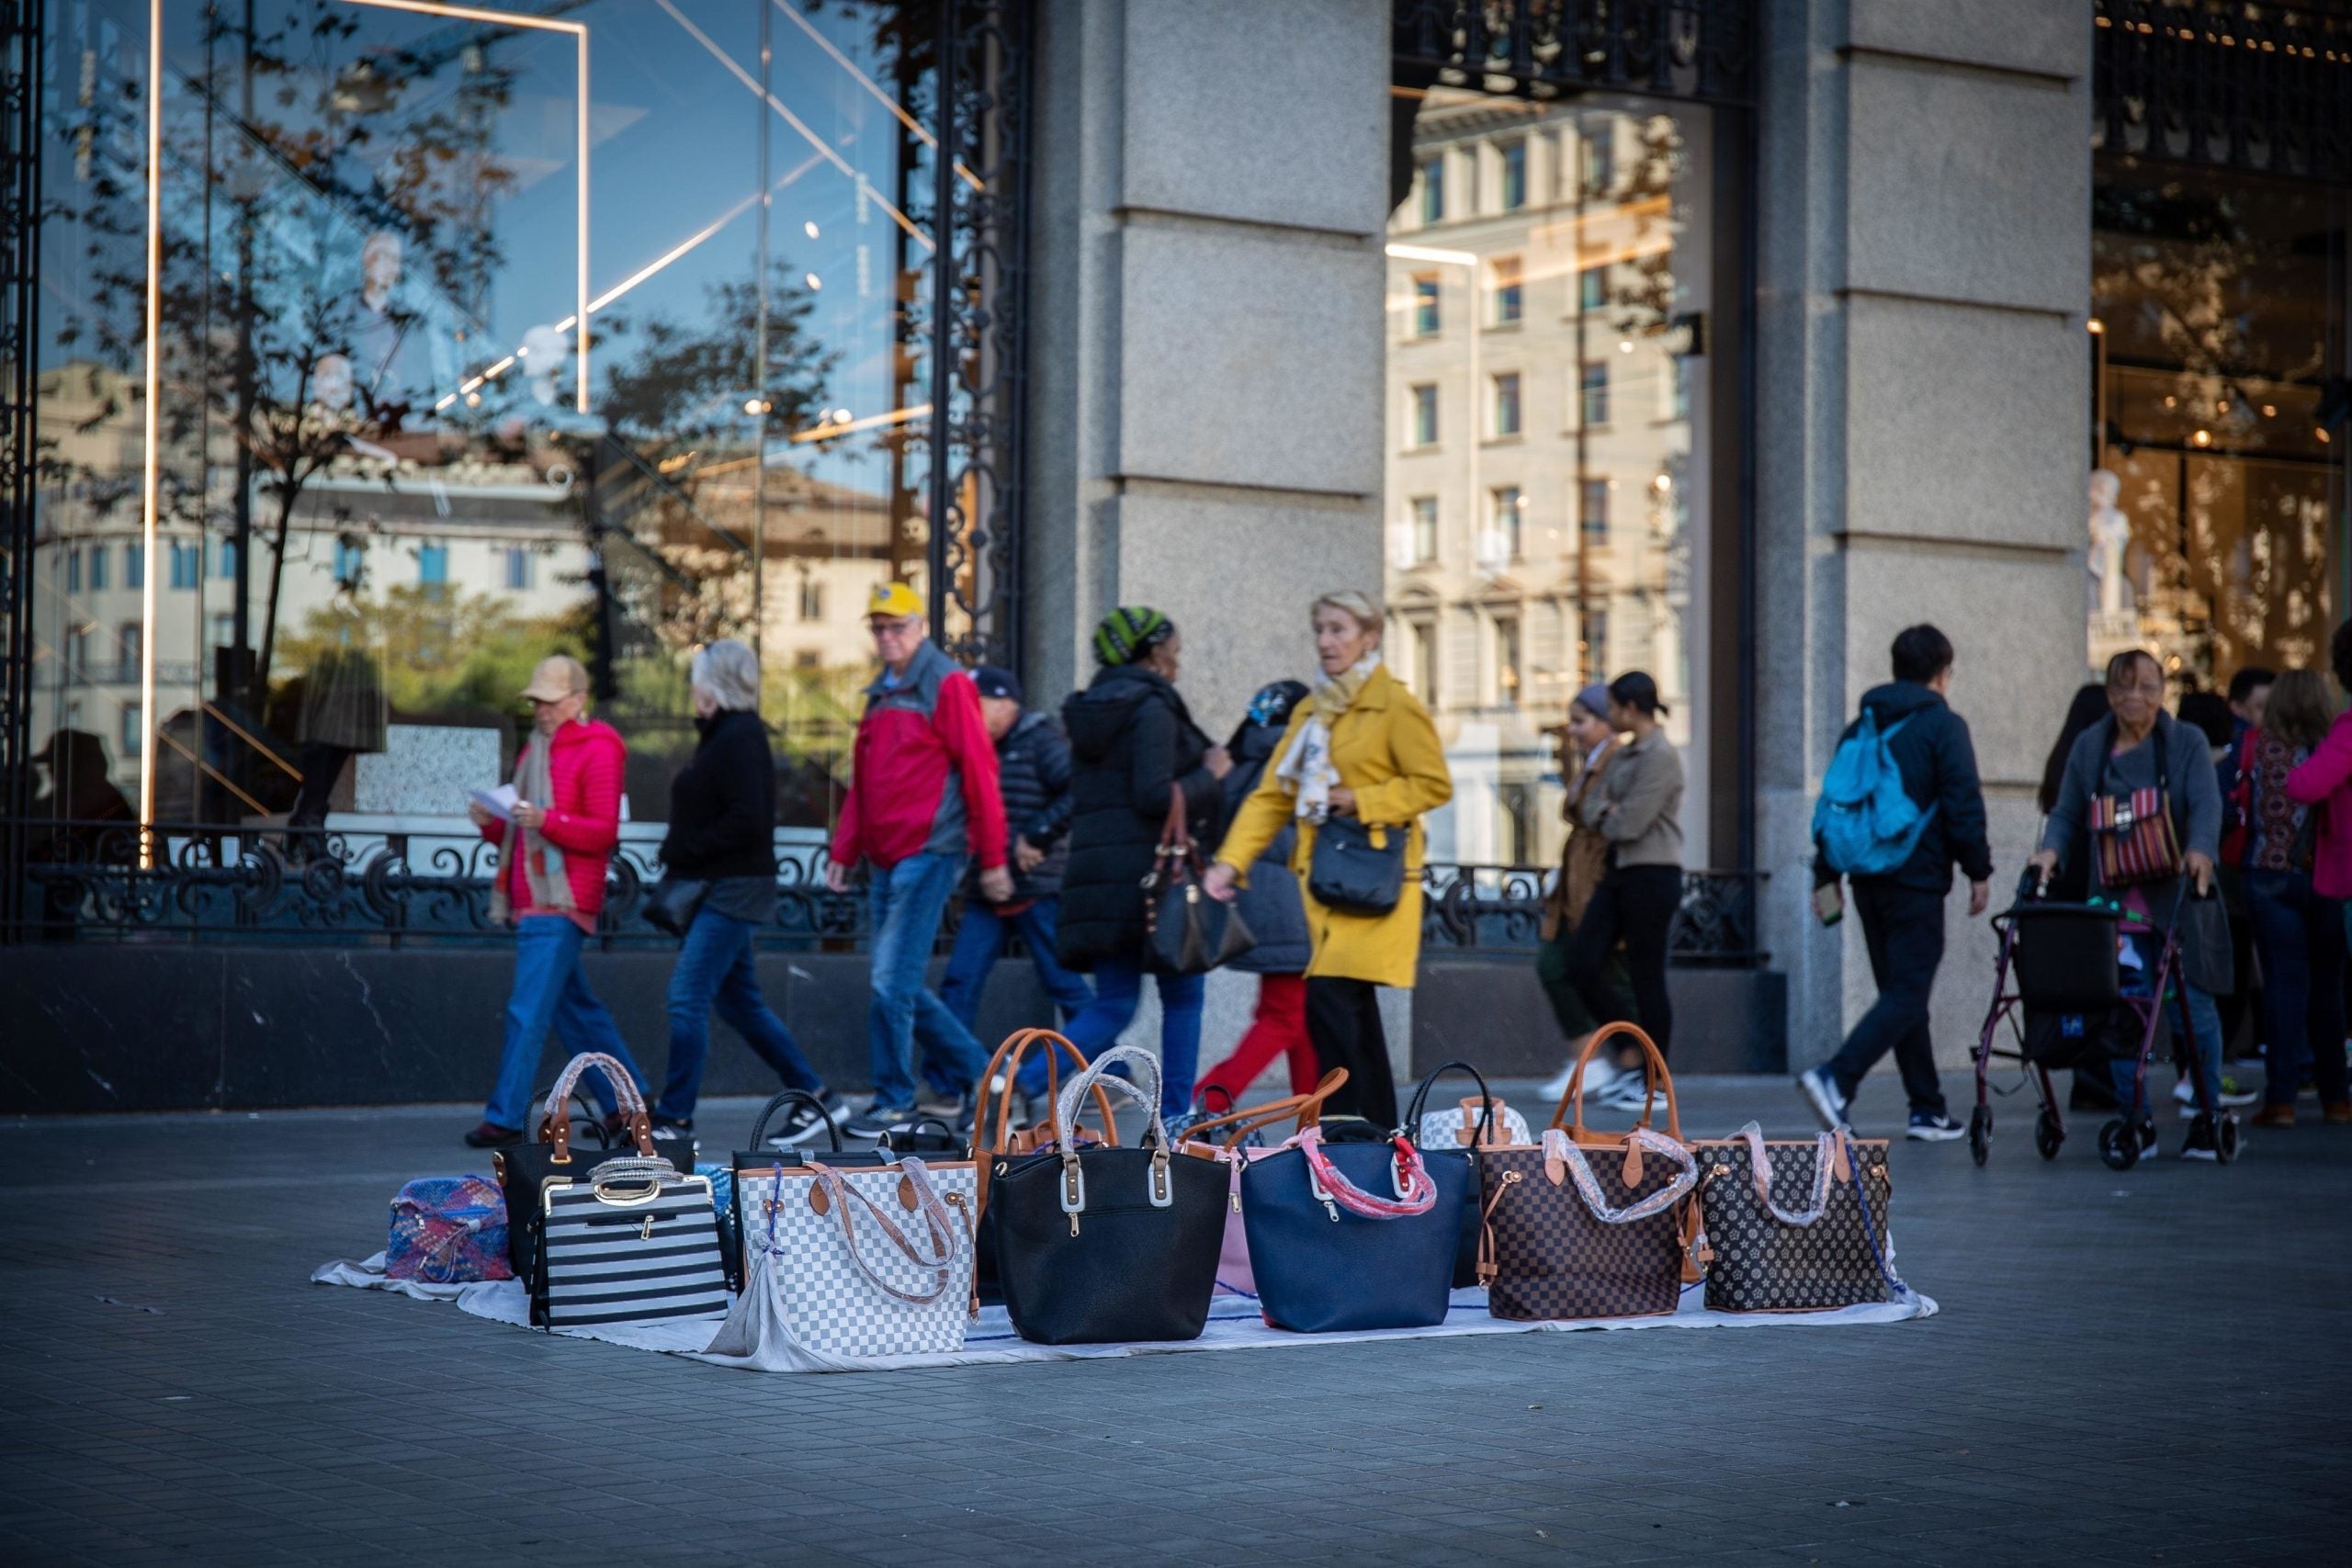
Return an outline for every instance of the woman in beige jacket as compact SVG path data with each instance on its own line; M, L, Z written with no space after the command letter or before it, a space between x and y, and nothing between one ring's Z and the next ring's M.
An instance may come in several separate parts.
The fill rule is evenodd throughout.
M1659 722L1668 713L1650 675L1633 671L1618 677L1607 688L1610 724L1629 739L1620 745L1601 776L1577 804L1581 822L1610 843L1608 866L1577 925L1566 957L1567 976L1594 1019L1603 1024L1637 1018L1664 1056L1670 1048L1673 1021L1667 986L1668 937L1682 895L1682 834L1678 819L1685 786L1680 759ZM1637 1063L1621 1063L1602 1103L1638 1109L1644 1098ZM1604 977L1608 957L1622 940L1634 994L1632 1011ZM1589 1068L1587 1098L1601 1089L1600 1075Z

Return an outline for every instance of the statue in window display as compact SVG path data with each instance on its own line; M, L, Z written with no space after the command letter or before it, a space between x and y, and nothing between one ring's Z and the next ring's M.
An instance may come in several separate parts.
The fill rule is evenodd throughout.
M2093 614L2103 618L2126 615L2134 609L2132 588L2126 569L2126 556L2132 542L2131 521L2116 503L2120 491L2120 478L2109 469L2094 470L2089 482L2089 545L2087 556Z
M527 387L527 398L501 420L497 430L501 435L516 440L527 434L597 435L605 432L605 421L594 415L579 412L565 402L560 385L572 355L571 333L551 325L540 324L526 330L517 354Z

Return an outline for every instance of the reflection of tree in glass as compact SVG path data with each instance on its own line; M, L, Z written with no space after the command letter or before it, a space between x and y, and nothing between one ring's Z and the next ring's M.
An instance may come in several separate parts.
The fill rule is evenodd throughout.
M353 642L376 653L382 670L387 699L395 716L409 717L471 713L512 717L519 715L516 695L537 660L558 651L584 657L588 638L579 613L542 618L517 615L503 598L406 584L368 598L313 610L287 638L288 662L308 669L323 651Z
M490 152L492 123L509 100L517 73L488 46L512 34L473 28L449 29L414 50L359 42L362 12L332 0L293 0L280 6L206 9L203 72L167 77L158 343L166 397L156 413L164 464L187 468L224 455L233 461L235 482L227 501L243 583L249 537L258 530L271 549L252 698L268 689L289 531L306 484L346 452L435 459L445 437L416 430L430 387L380 376L385 355L359 352L373 333L398 346L443 331L434 317L463 322L447 335L471 337L472 312L499 261L488 209L514 180ZM91 107L95 144L129 160L86 186L87 201L61 214L87 231L88 337L120 379L84 429L120 420L146 361L144 248L128 243L144 234L143 89ZM393 296L382 277L388 253L429 275L438 297ZM209 525L211 500L184 480L167 494L171 521ZM256 531L250 508L256 494L272 508ZM409 361L433 367L434 353L419 351ZM78 324L59 334L62 345L82 335Z
M1610 302L1617 310L1616 328L1626 338L1663 333L1675 312L1673 183L1680 164L1681 134L1675 116L1652 115L1640 125L1638 154L1622 168L1620 187L1611 195L1634 220L1634 238L1621 265L1610 269Z
M707 286L707 308L699 322L682 323L660 315L646 320L631 358L605 371L600 411L617 432L642 438L749 444L757 421L746 401L765 400L770 429L785 435L818 424L839 354L824 347L807 328L814 302L788 260L774 264L768 300L767 363L763 369L753 364L760 300L755 279L729 279ZM606 327L607 343L617 340L623 328Z

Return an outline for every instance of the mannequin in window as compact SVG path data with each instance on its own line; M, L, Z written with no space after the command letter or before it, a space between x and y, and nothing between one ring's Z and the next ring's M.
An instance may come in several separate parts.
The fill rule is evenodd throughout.
M2125 558L2132 538L2129 518L2117 505L2120 485L2120 478L2109 469L2096 469L2089 479L2089 547L2087 556L2093 613L2109 616L2130 611L2133 606Z

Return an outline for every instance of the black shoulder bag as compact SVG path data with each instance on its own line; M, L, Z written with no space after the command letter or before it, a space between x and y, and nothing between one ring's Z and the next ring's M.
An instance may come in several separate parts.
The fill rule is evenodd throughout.
M1411 825L1369 826L1357 818L1333 816L1319 824L1311 854L1307 888L1309 895L1327 908L1362 915L1384 915L1396 908L1403 889Z

